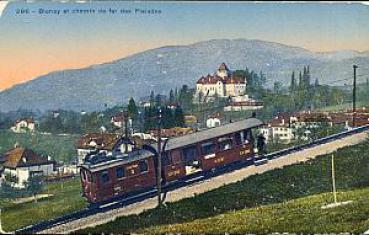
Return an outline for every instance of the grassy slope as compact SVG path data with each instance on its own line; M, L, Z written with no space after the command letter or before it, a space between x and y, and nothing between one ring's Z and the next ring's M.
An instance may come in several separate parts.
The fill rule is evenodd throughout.
M200 195L173 203L167 203L165 207L161 209L157 208L146 211L138 215L134 215L122 217L113 222L85 230L82 232L102 233L118 233L127 232L158 225L180 223L192 221L196 219L205 218L224 213L228 211L255 207L266 204L283 202L289 200L310 195L331 191L331 172L330 157L322 156L302 164L288 166L283 169L277 169L258 175L251 176L239 182L222 187ZM369 140L363 143L355 146L343 148L336 153L337 188L344 190L369 187L369 179L368 175L369 169Z
M321 194L302 198L282 203L230 212L206 219L201 219L188 223L151 227L139 232L148 233L202 233L219 234L228 232L231 233L250 233L263 234L275 232L306 233L338 233L342 232L361 233L369 229L369 202L368 198L369 192L369 188L338 193L338 200L341 201L353 200L351 204L328 209L322 209L321 206L332 202L332 193Z
M26 133L17 134L7 130L0 130L0 153L5 153L8 149L13 148L14 144L17 143L21 146L30 148L38 153L52 156L53 159L59 161L68 162L72 160L76 154L74 145L75 141L78 137L78 135L68 135L64 136L58 135L44 135L37 133L34 134Z
M80 178L76 178L75 179L67 181L63 183L52 183L48 185L48 191L46 186L43 193L50 193L55 195L48 199L43 199L42 201L19 204L14 204L10 202L1 202L2 214L1 219L3 227L6 231L10 231L45 220L57 217L85 207L87 204L81 196Z

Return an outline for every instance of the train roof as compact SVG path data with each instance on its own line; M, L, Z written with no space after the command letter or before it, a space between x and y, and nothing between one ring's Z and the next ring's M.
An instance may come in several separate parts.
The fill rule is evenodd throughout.
M210 139L214 138L233 133L247 129L254 128L261 126L264 123L260 120L255 118L250 118L239 121L227 124L217 127L209 129L178 137L174 138L168 140L164 150L170 150L204 141Z
M86 160L82 165L81 163L80 167L87 169L92 172L94 172L106 169L112 167L126 164L132 162L142 160L150 157L154 154L148 150L144 149L138 149L140 150L135 150L126 154L122 154L113 156L109 155L96 155L96 158L92 157L91 160Z

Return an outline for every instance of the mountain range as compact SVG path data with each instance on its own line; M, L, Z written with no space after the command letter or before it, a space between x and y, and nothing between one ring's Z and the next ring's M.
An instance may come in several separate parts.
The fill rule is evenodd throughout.
M23 84L19 84L0 92L0 111L4 112L21 109L47 111L45 110L62 109L80 111L90 111L103 109L105 103L111 106L127 102L130 97L138 98L149 95L152 89L157 93L167 94L171 88L180 87L184 84L194 87L196 82L201 76L214 73L222 62L226 63L231 70L243 69L247 68L257 72L261 71L266 74L268 86L272 86L275 81L279 81L286 85L289 81L292 71L297 72L309 64L312 79L318 78L321 84L327 84L342 85L352 78L352 64L369 64L369 52L359 52L350 50L319 53L300 48L277 43L258 40L236 39L217 39L195 43L190 45L170 46L147 50L121 59L102 64L93 65L85 68L52 72L29 81ZM343 80L336 83L337 80Z

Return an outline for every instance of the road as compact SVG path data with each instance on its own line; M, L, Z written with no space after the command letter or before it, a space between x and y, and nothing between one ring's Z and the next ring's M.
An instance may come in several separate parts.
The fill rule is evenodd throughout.
M177 189L168 193L166 198L166 202L174 202L186 198L192 197L196 194L200 194L220 187L229 184L242 180L254 174L258 174L285 166L307 161L321 155L333 152L342 147L358 144L366 139L368 135L365 132L356 134L334 141L297 152L289 154L279 158L271 160L266 164L257 166L254 165L221 175L201 182L195 183L189 186ZM70 233L74 231L107 223L113 221L118 217L141 213L145 210L151 209L157 207L157 198L151 198L140 202L136 203L117 209L102 213L97 214L73 221L66 224L59 225L47 230L40 232L41 234Z

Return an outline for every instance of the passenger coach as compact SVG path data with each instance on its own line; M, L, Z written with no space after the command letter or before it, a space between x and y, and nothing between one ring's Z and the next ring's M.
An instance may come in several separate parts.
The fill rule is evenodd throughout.
M239 161L248 161L252 162L254 157L254 138L251 130L264 124L259 120L254 118L244 120L178 137L164 140L162 148L162 178L164 184L179 180L196 172L204 171L205 172ZM81 180L83 190L83 194L89 202L94 203L103 202L126 194L132 192L148 190L156 186L157 153L155 150L156 145L146 145L140 146L130 140L123 138L117 142L112 155L107 155L103 153L88 156L85 162L80 166ZM125 154L120 147L126 140L129 151Z

